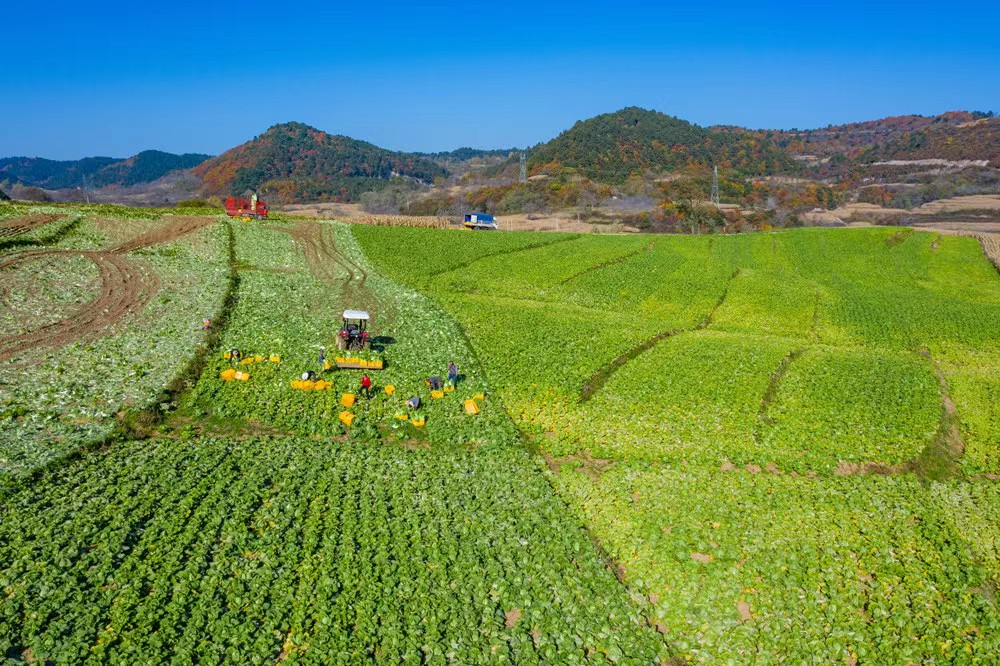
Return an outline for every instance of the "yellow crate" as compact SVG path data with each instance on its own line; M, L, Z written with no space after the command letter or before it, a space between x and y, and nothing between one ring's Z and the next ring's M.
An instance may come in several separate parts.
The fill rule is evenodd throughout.
M231 381L236 377L237 371L231 368L221 371L219 376L225 381Z
M439 399L444 397L444 391L432 390L430 396L435 399Z
M464 402L464 409L467 414L477 414L481 411L475 400L469 399Z
M425 425L425 418L422 418L418 420L411 420L412 425L416 426L417 427L421 427Z
M269 361L273 363L280 363L281 359L282 358L278 355L272 355L269 357Z
M356 416L352 413L347 411L343 411L339 413L339 418L345 425L350 426Z
M395 390L395 386L390 384L385 386L384 389L385 394L390 396L394 394Z

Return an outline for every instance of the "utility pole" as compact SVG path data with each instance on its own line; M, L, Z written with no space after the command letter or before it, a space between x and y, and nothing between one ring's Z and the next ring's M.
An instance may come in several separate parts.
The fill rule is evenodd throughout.
M711 201L714 206L718 208L720 204L719 192L718 175L718 168L716 165L713 169L713 181L711 193Z
M525 153L522 151L520 154L520 161L519 182L524 184L527 180L526 169L526 160Z

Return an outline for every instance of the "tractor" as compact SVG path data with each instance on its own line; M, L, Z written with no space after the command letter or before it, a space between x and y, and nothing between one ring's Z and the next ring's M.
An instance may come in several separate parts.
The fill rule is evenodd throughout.
M368 312L357 310L345 310L342 315L343 323L337 337L337 349L342 350L365 350L370 349L371 342L367 325L370 319Z

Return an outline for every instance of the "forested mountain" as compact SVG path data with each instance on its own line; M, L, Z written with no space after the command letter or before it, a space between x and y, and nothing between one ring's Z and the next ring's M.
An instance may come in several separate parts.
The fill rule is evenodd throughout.
M69 161L60 161L41 158L13 157L0 159L0 180L22 185L39 187L51 190L84 187L127 186L154 181L172 171L192 168L207 159L209 155L195 154L178 155L149 149L127 159L107 157L92 157Z
M774 141L791 155L807 155L823 158L836 156L850 160L863 159L866 153L873 155L882 153L881 147L893 146L884 153L900 155L907 152L921 152L925 157L940 157L931 151L943 147L949 136L952 148L946 149L953 154L972 155L983 146L978 145L983 125L995 128L992 113L953 111L933 116L908 115L808 130L760 130L763 135ZM942 138L938 146L923 139L928 135ZM987 159L964 157L960 159Z
M948 123L932 124L919 129L900 134L882 145L874 146L859 158L865 162L899 160L943 159L952 160L988 160L991 166L1000 167L1000 118L982 118L960 124Z
M614 113L603 114L578 123L554 139L533 149L528 160L531 169L569 167L596 181L618 184L624 182L630 175L648 172L667 172L692 165L710 166L715 165L754 176L793 171L797 168L793 160L776 145L761 134L733 128L708 129L662 113L630 106Z
M155 150L147 150L127 159L108 165L96 173L92 185L98 187L113 185L129 186L154 181L173 171L190 169L200 164L212 156L204 154L187 154L177 155Z
M285 203L324 201L354 201L362 192L380 189L390 183L391 177L404 177L427 183L447 174L446 170L431 160L412 154L388 151L372 144L343 136L331 135L301 123L293 122L273 126L260 136L200 165L193 172L203 179L203 191L209 195L229 195L253 189L267 195L274 195Z

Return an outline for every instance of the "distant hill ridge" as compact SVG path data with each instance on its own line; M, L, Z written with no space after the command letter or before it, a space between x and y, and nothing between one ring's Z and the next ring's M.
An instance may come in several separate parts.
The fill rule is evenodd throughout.
M615 112L603 114L578 122L555 138L533 149L527 162L533 170L549 165L571 168L596 181L620 184L633 174L640 174L648 170L666 172L694 164L705 166L717 165L754 175L764 175L797 169L795 162L775 144L761 134L735 128L705 128L660 112L633 107L628 107Z
M173 171L189 169L196 166L211 156L202 154L174 154L156 150L147 150L129 158L91 157L78 160L60 161L41 158L18 157L0 158L0 181L54 190L81 187L129 186L154 181Z
M808 130L761 130L762 134L773 140L791 155L811 155L821 157L841 156L868 162L878 159L919 159L934 158L957 159L989 159L983 152L994 152L997 148L994 132L1000 119L994 118L992 113L959 111L952 111L932 116L906 115Z
M394 177L409 178L429 184L437 177L447 175L447 171L432 160L414 154L390 151L366 142L339 135L331 135L297 121L273 126L256 138L205 162L194 169L194 173L203 179L203 192L208 195L225 195L253 189L265 195L275 194L286 203L332 200L353 201L363 192L383 188Z
M991 113L954 111L932 116L907 115L809 130L754 130L731 126L703 127L654 110L631 107L581 120L551 140L526 150L529 168L532 174L580 174L599 184L621 185L634 176L644 177L718 166L738 178L777 175L845 177L878 162L942 159L958 162L988 160L991 167L1000 167L1000 120ZM144 151L130 158L92 157L70 161L22 157L0 158L0 183L56 190L79 188L114 188L154 182L174 171L195 175L200 196L223 196L253 189L279 202L356 201L363 192L380 190L401 179L424 183L449 175L460 175L472 167L485 178L508 178L517 172L518 149L462 149L433 153L393 152L368 142L324 132L298 121L273 126L261 135L218 156Z

